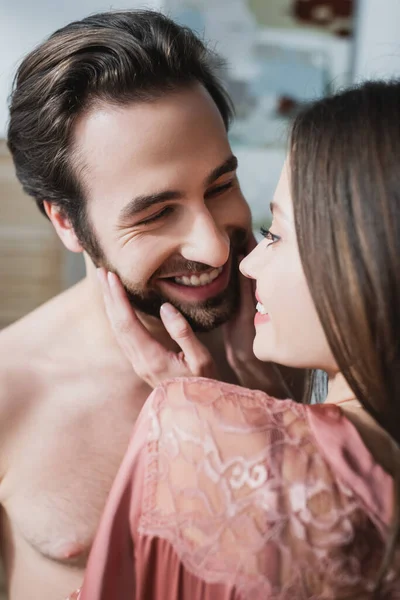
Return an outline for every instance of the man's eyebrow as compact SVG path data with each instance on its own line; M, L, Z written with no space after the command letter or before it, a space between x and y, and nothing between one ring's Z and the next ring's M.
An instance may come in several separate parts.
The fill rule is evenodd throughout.
M166 191L145 195L138 196L131 200L121 211L119 217L119 222L123 223L147 209L163 202L170 200L182 199L183 195L181 192L172 190L166 190Z
M213 170L207 177L205 181L205 185L206 187L213 183L220 177L225 174L236 170L238 166L238 161L237 156L231 155L220 165Z

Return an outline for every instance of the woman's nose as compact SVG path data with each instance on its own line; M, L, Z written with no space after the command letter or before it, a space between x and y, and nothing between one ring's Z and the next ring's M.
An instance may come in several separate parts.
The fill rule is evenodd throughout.
M260 249L262 242L260 242L241 262L239 265L239 268L242 274L247 277L252 279L256 279L257 277L258 266L260 265Z

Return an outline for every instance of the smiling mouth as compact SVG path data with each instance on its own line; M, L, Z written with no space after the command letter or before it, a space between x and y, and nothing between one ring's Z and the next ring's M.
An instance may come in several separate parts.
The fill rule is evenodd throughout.
M219 267L203 273L197 275L195 274L189 275L177 276L169 278L169 280L180 285L191 287L199 287L203 286L208 285L214 281L223 272L223 267Z
M259 301L258 300L256 307L257 313L264 315L268 314L268 313L263 304Z
M229 283L231 268L231 261L229 260L222 267L212 268L201 273L194 273L186 272L188 274L178 273L170 277L160 278L158 281L162 289L165 285L165 291L174 294L175 291L179 295L178 298L184 298L188 301L203 301L215 296L223 292Z

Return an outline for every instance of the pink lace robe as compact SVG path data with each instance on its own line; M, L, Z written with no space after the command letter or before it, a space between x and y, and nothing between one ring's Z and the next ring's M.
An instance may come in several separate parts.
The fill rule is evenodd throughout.
M79 600L280 600L368 598L381 560L391 518L393 489L392 479L373 459L356 430L339 408L333 405L306 406L274 399L263 393L205 379L176 379L166 383L151 394L136 424L129 448L111 491L92 551ZM399 571L393 568L387 578L381 598L400 598Z

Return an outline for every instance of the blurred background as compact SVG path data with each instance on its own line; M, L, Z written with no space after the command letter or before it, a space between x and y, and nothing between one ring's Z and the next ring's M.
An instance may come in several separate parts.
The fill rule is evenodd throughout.
M400 0L262 0L148 0L144 3L139 0L123 0L119 3L99 0L72 0L56 3L52 0L0 0L0 265L1 283L0 306L0 329L80 279L84 273L82 257L64 251L48 222L42 216L31 199L24 196L16 179L5 141L7 122L7 101L16 67L23 56L50 33L72 20L103 10L139 7L157 8L196 30L228 63L222 74L236 106L237 118L230 135L233 148L240 161L239 174L243 190L253 210L255 229L269 221L268 208L285 155L287 124L303 102L358 80L367 78L396 76L400 71Z

